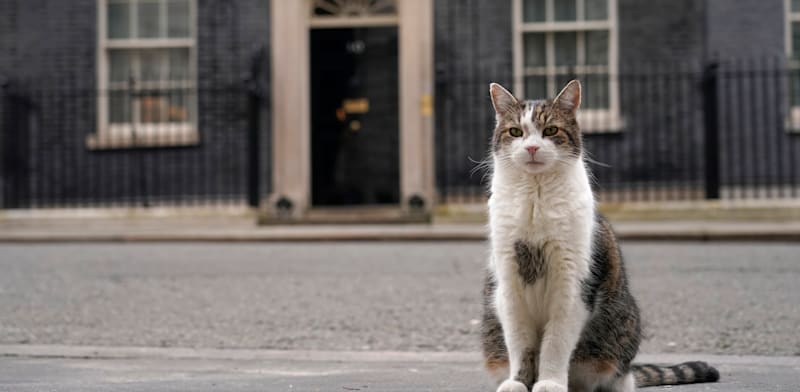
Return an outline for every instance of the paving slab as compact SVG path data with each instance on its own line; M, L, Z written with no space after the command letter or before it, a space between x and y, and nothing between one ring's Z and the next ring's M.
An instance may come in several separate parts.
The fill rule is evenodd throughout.
M480 354L467 352L441 353L409 352L354 352L243 350L201 350L166 348L112 348L104 347L37 346L26 349L15 346L0 346L0 391L187 391L385 391L389 392L412 391L492 391L493 387L480 366ZM722 380L717 383L647 388L653 391L695 392L800 391L800 357L780 357L656 354L646 354L639 357L637 361L668 364L689 360L704 360L718 367Z

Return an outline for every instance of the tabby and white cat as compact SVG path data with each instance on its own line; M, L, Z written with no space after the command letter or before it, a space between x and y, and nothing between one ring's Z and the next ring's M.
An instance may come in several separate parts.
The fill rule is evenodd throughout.
M520 101L498 84L490 84L490 92L497 120L492 141L493 171L489 204L491 254L484 292L485 303L482 330L485 365L498 382L497 392L564 392L600 391L621 392L634 391L636 386L643 386L716 381L719 377L717 370L702 362L690 362L670 367L631 364L642 337L638 307L628 288L624 264L611 227L596 211L588 174L583 158L581 132L575 116L581 101L581 85L574 79L552 100Z

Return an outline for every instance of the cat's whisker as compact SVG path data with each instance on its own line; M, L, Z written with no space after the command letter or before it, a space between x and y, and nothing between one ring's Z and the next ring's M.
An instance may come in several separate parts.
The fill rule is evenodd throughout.
M484 164L486 163L488 159L476 160L471 157L472 156L467 156L467 159L471 162L477 164Z
M470 177L472 177L476 172L483 171L479 182L484 183L491 175L493 165L491 157L487 157L485 160L477 161L470 157L467 158L472 162L477 165L470 170Z
M587 152L589 151L584 151L584 155L583 159L588 162L596 165L599 166L607 168L613 167L609 164L604 163L596 160L591 157L591 153Z
M477 165L470 170L470 175L472 176L473 175L477 172L482 170L486 170L486 172L484 172L484 178L487 172L488 174L489 169L491 169L491 161L489 158L479 161L472 159L474 158L468 157L468 160L473 163Z

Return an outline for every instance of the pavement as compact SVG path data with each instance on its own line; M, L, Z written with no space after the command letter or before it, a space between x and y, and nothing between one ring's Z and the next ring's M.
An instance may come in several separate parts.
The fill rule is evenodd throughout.
M0 346L0 391L218 391L487 391L494 391L492 385L480 367L478 353L380 352L272 351L268 350L211 350L50 346ZM703 360L717 367L721 375L721 382L670 387L653 387L646 390L731 392L760 391L797 391L800 386L797 375L800 370L800 357L767 357L659 354L639 356L636 361L651 363L675 363L688 360Z
M486 238L485 224L480 222L417 224L302 224L257 226L255 217L248 215L171 216L69 217L50 218L47 214L5 212L0 218L0 242L129 242L133 241L162 242L197 242L220 241L236 242L291 241L441 241L445 240L478 241ZM619 238L634 240L662 240L737 241L746 240L769 241L800 241L800 220L739 220L735 219L707 220L686 218L677 220L613 220L614 226Z

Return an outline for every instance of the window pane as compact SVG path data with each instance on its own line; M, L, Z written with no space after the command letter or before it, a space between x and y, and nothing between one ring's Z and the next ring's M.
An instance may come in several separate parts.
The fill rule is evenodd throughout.
M557 74L555 78L556 85L555 90L550 93L552 98L559 92L572 80L578 78L573 74ZM582 85L582 90L585 89L585 85ZM584 107L582 102L581 106Z
M605 109L609 108L609 96L608 92L609 88L609 80L607 74L592 74L584 76L582 82L583 82L582 91L584 96L581 106L588 109Z
M555 12L555 21L572 21L576 20L576 0L554 0Z
M530 99L543 99L549 96L546 90L546 76L526 76L525 79L525 98Z
M174 90L170 92L168 99L167 121L172 122L189 122L188 104L187 106L188 98L188 90Z
M607 5L607 0L585 0L585 20L604 20L608 18Z
M130 111L130 97L128 91L120 91L117 90L109 92L109 99L108 101L109 105L108 109L109 113L109 123L127 123L131 122Z
M130 52L125 50L111 50L108 52L109 64L109 72L108 74L110 82L127 82L131 74L131 59Z
M791 86L791 106L800 106L800 74L799 70L795 69L791 69L789 75Z
M545 37L545 33L526 33L524 36L524 60L524 66L542 66L546 65Z
M140 118L139 118L142 123L151 123L164 122L167 118L166 114L167 104L166 94L159 92L157 94L149 95L143 95L139 97Z
M793 22L791 27L792 31L792 50L791 57L795 59L800 59L800 22Z
M167 59L166 58L167 52L164 50L142 50L139 57L140 61L140 77L142 81L159 81L164 79Z
M545 0L524 0L523 5L523 22L540 22L545 21Z
M397 15L397 6L393 0L391 1L374 1L372 5L370 6L369 13L375 15Z
M794 12L800 12L800 0L792 0L791 5L791 11Z
M171 49L169 52L169 69L168 80L181 81L189 80L189 49Z
M329 16L342 17L353 16L358 17L362 16L385 15L397 15L397 9L396 0L369 0L353 1L331 0L315 0L312 9L312 16Z
M168 18L167 35L169 37L189 37L190 33L189 26L189 19L190 13L188 0L172 0L167 3L167 14Z
M554 34L555 38L555 64L558 66L571 65L575 65L577 60L577 50L576 46L577 32L560 32Z
M608 65L608 39L609 35L608 31L586 31L585 48L586 48L585 59L587 65Z
M161 36L159 27L160 23L160 11L159 3L154 1L140 1L137 6L138 12L138 38L155 38Z
M119 3L115 2L113 3L109 3L107 9L107 37L113 39L130 38L130 7L128 3Z

